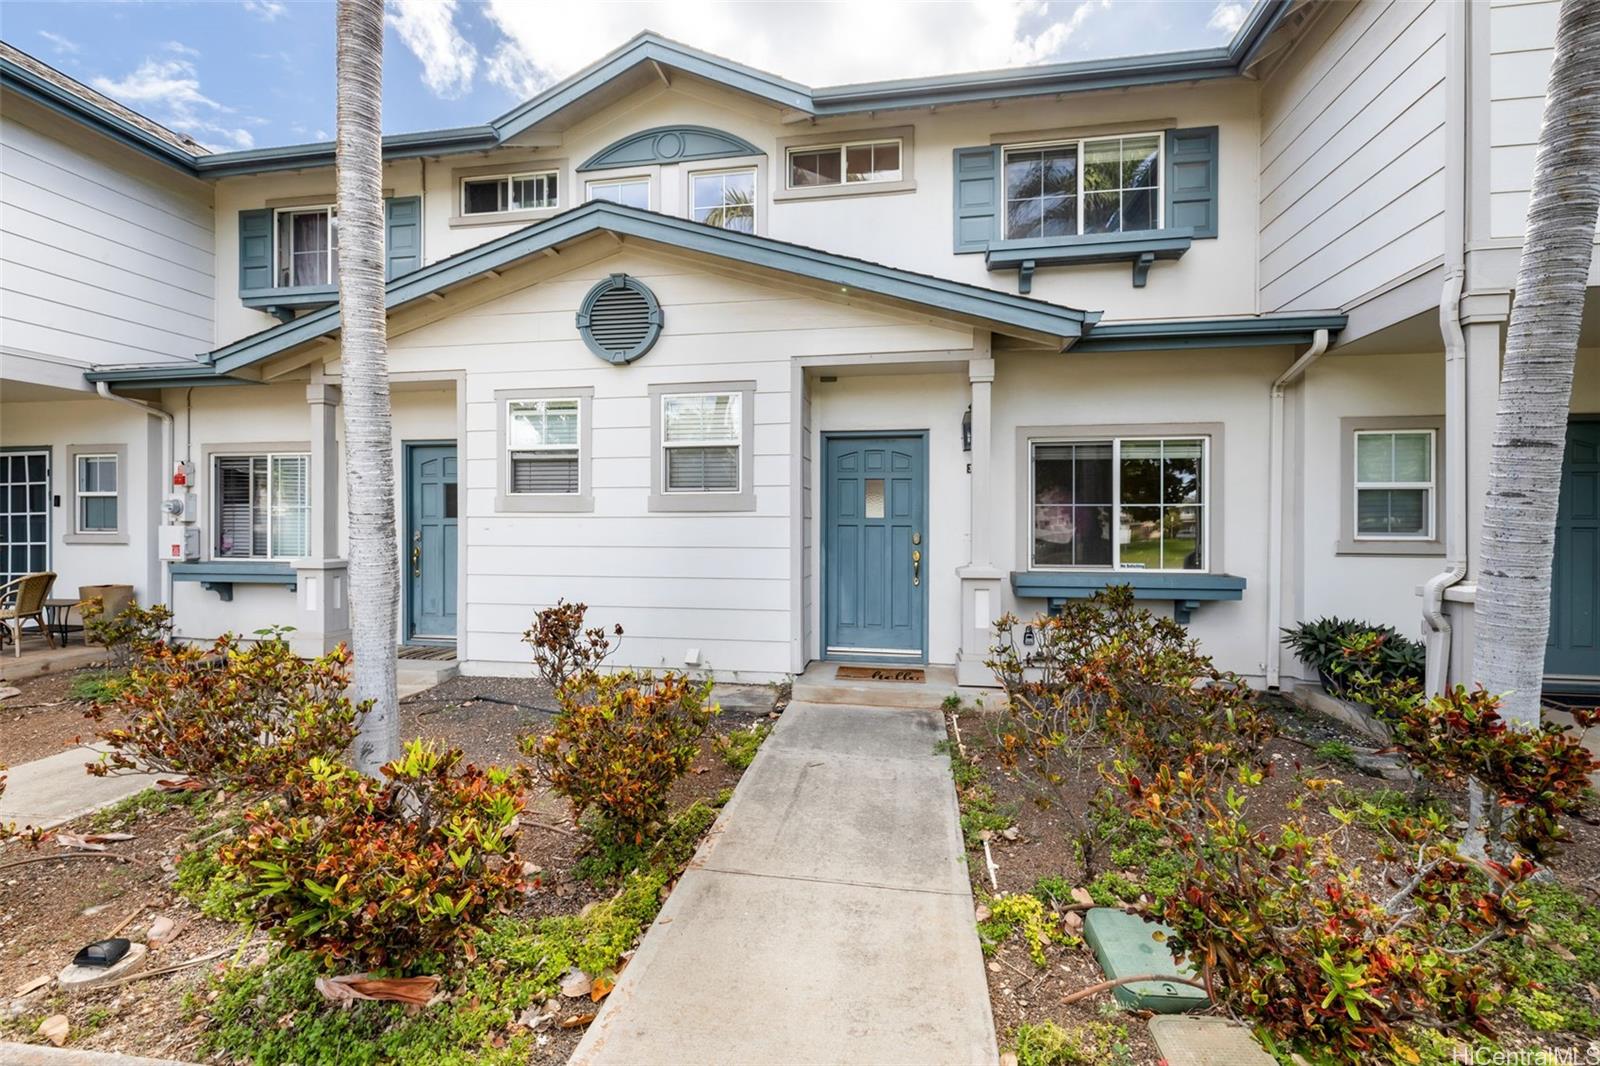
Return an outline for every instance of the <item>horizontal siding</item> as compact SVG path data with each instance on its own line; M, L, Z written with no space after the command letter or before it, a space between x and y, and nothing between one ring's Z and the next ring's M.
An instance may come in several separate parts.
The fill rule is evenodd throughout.
M0 267L6 279L0 298L0 319L6 348L101 365L191 358L212 346L214 334L214 281L213 224L208 189L143 178L145 164L98 140L8 97L5 118L0 123Z
M1538 138L1542 123L1545 95L1554 54L1554 43L1560 7L1559 0L1531 3L1495 3L1489 12L1490 180L1490 237L1515 239L1524 233Z
M1443 212L1445 21L1441 0L1426 4L1387 0L1330 4L1293 55L1263 85L1262 104L1260 291L1263 311L1343 307L1426 264L1438 255Z

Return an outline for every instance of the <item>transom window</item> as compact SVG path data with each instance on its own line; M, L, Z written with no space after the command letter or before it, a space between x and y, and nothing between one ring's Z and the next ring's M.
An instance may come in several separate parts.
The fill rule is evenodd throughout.
M1203 570L1207 568L1206 513L1209 440L1202 438L1129 438L1031 443L1032 566L1038 568L1105 568L1123 570Z
M581 491L580 454L580 403L577 397L512 400L507 405L508 495L575 495Z
M1435 434L1433 430L1355 432L1355 535L1357 539L1431 539L1434 510L1435 475Z
M335 207L329 206L283 209L276 212L276 256L275 275L278 287L327 286L335 284L338 270L338 233Z
M1154 133L1011 147L1005 150L1006 240L1159 229L1161 224L1160 184L1162 136Z
M695 393L662 395L662 439L663 485L666 493L740 493L741 393Z
M644 209L650 209L650 179L646 177L593 181L587 182L587 200L592 201L607 201L627 206Z
M527 210L554 208L558 206L558 176L554 170L463 179L461 213L465 215L491 214Z
M791 148L787 155L788 188L806 188L880 182L899 181L902 176L902 142L898 139Z
M76 461L77 493L77 533L118 533L118 469L117 456L113 454L79 454Z
M219 456L214 459L215 537L213 553L216 558L290 559L306 557L310 550L309 460L306 454L259 454Z
M691 219L717 227L748 233L754 233L755 213L755 169L741 169L735 170L693 174L691 180Z

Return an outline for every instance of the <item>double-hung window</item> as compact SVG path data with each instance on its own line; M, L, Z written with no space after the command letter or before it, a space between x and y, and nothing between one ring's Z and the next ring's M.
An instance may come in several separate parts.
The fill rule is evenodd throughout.
M753 233L755 226L755 187L756 173L753 168L735 170L694 173L691 177L691 218L697 222L745 233Z
M558 206L558 176L556 170L463 179L461 185L461 214L467 216L553 208Z
M607 201L626 206L644 209L650 209L650 178L646 177L601 180L588 182L586 188L588 201Z
M309 460L306 454L268 454L216 456L213 462L213 493L215 500L215 525L214 557L233 559L290 559L306 557L310 550Z
M332 206L279 209L276 214L276 253L275 274L277 287L330 286L336 283L338 268L338 237L336 211Z
M1205 570L1207 566L1207 532L1208 439L1203 437L1162 438L1130 437L1088 440L1034 441L1031 445L1031 566L1037 568L1090 568L1128 570Z
M1132 135L1010 147L1004 151L1005 207L1005 239L1021 239L1150 230L1161 227L1162 135L1156 132Z
M1432 539L1436 488L1435 431L1426 429L1398 431L1355 431L1355 536L1357 540L1386 539Z
M742 394L737 391L661 395L661 437L662 485L665 493L737 493L741 492Z
M581 490L580 447L580 400L576 397L507 401L506 440L508 452L508 481L506 492L511 495L577 495Z
M897 139L790 148L787 154L788 188L793 189L901 181L902 175L902 141Z
M78 454L76 458L76 492L77 500L76 533L118 533L118 463L116 454Z

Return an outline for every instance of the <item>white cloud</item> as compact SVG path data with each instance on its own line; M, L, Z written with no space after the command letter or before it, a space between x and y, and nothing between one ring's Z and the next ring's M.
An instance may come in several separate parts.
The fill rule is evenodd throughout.
M1247 17L1250 5L1240 0L1221 0L1213 10L1207 23L1207 28L1223 31L1230 35L1237 33Z
M423 81L433 93L447 99L460 97L471 89L479 58L477 51L459 32L454 23L456 0L388 0L389 20L407 47L423 66Z
M199 57L202 53L197 49L175 40L166 41L162 46L163 50L174 54L192 57Z
M81 50L80 46L74 41L62 35L45 30L40 30L39 35L51 44L54 52L59 55L78 55Z
M243 7L246 11L256 15L266 21L273 21L287 14L286 4L280 0L244 0Z
M488 62L489 79L523 97L610 52L644 26L698 48L813 86L1005 67L1057 60L1086 23L1109 6L1108 0L1082 0L1072 3L1043 0L963 0L930 5L913 0L866 0L818 3L783 0L756 4L732 0L640 0L628 3L525 4L519 0L487 0L486 13L509 39Z
M254 136L244 125L256 124L259 120L248 118L240 119L233 110L206 96L201 90L196 68L186 59L147 59L132 73L119 80L97 75L91 82L95 88L167 126L190 135L211 147L226 149L241 149L254 147Z

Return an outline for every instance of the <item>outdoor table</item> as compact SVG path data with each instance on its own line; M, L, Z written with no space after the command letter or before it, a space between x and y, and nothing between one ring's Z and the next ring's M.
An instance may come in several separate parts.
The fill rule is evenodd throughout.
M46 599L43 604L47 620L47 624L55 628L60 637L62 646L66 647L68 635L68 620L71 610L79 605L79 599L74 597L57 597Z

